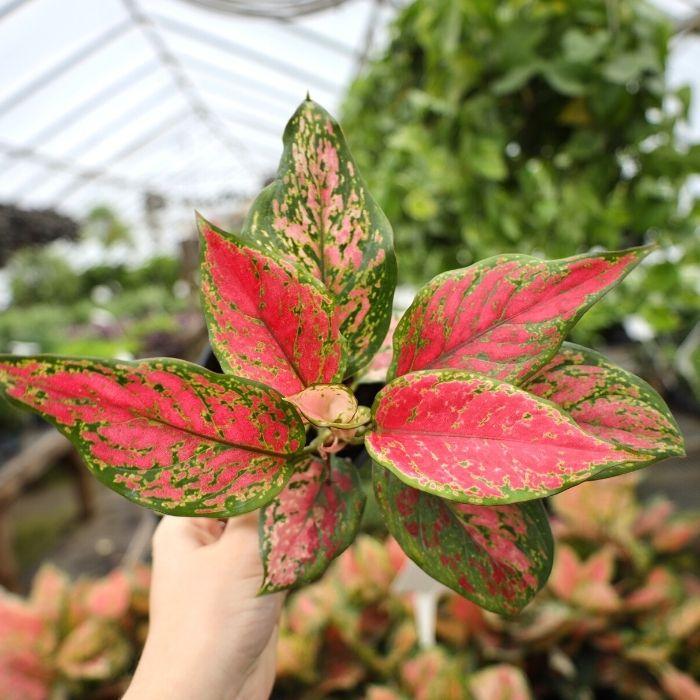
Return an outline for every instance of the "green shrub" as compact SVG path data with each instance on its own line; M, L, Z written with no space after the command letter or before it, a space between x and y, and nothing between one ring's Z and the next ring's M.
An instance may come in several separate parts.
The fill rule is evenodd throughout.
M700 321L700 202L687 200L682 191L690 175L700 170L700 145L684 145L677 136L679 124L687 119L691 95L689 88L670 90L665 77L672 28L668 20L645 0L584 0L568 3L555 0L504 0L500 3L465 0L415 0L398 13L387 49L353 82L346 100L343 121L353 152L373 191L394 227L401 279L420 282L439 272L509 251L554 258L598 246L617 248L657 239L665 248L631 276L629 282L596 307L575 330L574 340L590 345L611 337L624 337L616 327L619 318L631 315L653 341L640 354L643 372L654 383L685 394L683 383L691 385L700 399L700 376L690 363L680 367L674 350Z
M11 343L38 343L42 352L55 352L58 345L65 340L71 329L76 324L87 321L89 313L82 304L75 307L46 304L35 304L26 308L12 306L0 314L0 352L11 352Z
M404 277L418 280L499 252L533 252L556 258L595 245L614 248L642 242L648 235L689 243L700 218L698 205L687 215L679 211L679 193L689 174L700 170L700 147L680 148L673 130L687 116L690 90L669 91L665 79L671 25L643 0L560 2L553 0L507 0L497 3L466 0L416 0L399 13L388 48L351 87L346 103L344 124L357 159L394 228ZM663 99L671 100L672 110L662 111Z
M13 305L24 307L39 303L63 304L73 302L81 296L81 284L80 277L63 257L52 249L47 247L41 248L34 247L18 251L12 258L8 266L8 275Z

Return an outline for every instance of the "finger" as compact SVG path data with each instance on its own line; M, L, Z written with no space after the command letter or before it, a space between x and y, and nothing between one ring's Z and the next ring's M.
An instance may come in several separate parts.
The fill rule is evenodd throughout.
M229 519L219 540L215 546L221 551L221 555L228 561L236 565L239 575L247 578L251 577L262 579L263 567L259 547L258 524L258 513L249 513L244 515Z
M258 529L258 525L259 511L253 511L235 517L229 518L224 529L223 536L229 537L233 536L233 537L237 536L240 531L247 531L254 530L256 533Z
M164 516L155 532L153 541L154 551L165 549L175 551L183 551L196 549L219 540L224 525L215 520L200 518L192 518L169 516Z

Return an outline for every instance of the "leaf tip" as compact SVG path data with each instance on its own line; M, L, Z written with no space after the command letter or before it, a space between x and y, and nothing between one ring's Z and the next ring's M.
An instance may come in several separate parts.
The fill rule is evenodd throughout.
M637 251L639 256L640 261L647 257L651 253L660 249L661 245L656 241L653 241L649 243L632 249Z
M206 229L210 229L211 225L209 221L197 210L195 210L195 221L198 233L203 236Z
M272 584L270 580L265 576L262 581L258 590L255 597L260 597L274 593L278 592L283 589L281 589L273 584Z

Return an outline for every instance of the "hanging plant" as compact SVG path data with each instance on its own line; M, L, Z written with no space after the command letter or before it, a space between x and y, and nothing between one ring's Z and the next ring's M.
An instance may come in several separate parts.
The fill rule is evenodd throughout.
M542 499L584 481L616 475L684 452L680 432L666 405L651 387L593 352L562 341L583 313L643 259L650 247L546 261L523 255L501 255L437 277L422 289L395 329L388 380L371 407L359 406L353 390L381 350L391 323L396 270L390 225L363 183L337 123L309 98L302 103L285 129L283 155L276 180L257 197L240 234L226 233L200 217L202 301L212 347L225 373L219 375L184 361L159 358L131 362L48 356L0 357L0 383L9 399L44 416L72 441L98 479L130 500L165 514L227 518L260 508L260 547L265 570L262 592L296 587L316 579L356 536L365 501L355 464L346 456L349 447L363 444L372 459L375 493L388 528L409 556L435 578L489 610L510 614L520 610L545 583L552 565L552 538Z

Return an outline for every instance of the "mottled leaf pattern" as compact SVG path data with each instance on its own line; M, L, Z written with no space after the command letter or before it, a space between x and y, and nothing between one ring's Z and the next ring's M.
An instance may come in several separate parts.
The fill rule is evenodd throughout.
M76 359L47 356L20 358L0 356L0 385L11 400L44 416L71 440L98 479L127 498L156 511L178 515L230 516L249 511L266 503L283 488L292 470L292 457L303 447L306 438L299 414L276 391L245 379L218 375L180 360L157 359L134 362Z
M262 510L260 522L260 544L265 573L262 591L269 592L288 588L311 582L320 576L334 558L347 548L355 538L364 508L365 498L357 471L351 461L333 456L330 461L330 470L323 459L311 455L303 460L282 492Z
M638 248L625 251L578 256L561 260L547 261L523 255L505 255L486 259L466 268L439 275L423 287L399 323L394 336L394 356L389 373L390 378L421 369L462 369L480 373L517 384L542 366L553 356L568 331L588 308L622 279L649 252L650 248Z
M546 496L578 483L607 468L639 458L607 442L588 434L558 407L504 382L460 371L436 370L411 373L393 381L378 394L372 409L376 427L364 438L367 450L375 461L393 471L401 480L419 489L460 502L493 504L518 502Z
M202 240L201 287L203 305L213 349L225 372L267 384L285 395L295 394L311 383L329 383L341 379L344 372L344 349L337 316L331 299L313 278L303 275L288 262L276 259L253 246L223 232L199 217L198 223Z
M299 107L287 125L284 135L284 149L276 180L261 193L252 206L243 230L243 235L279 252L287 259L302 266L324 284L336 300L341 321L341 329L348 342L351 357L347 374L352 374L369 362L385 336L389 325L396 278L396 266L391 225L362 182L338 123L321 107L308 98Z
M528 392L552 401L567 411L580 426L588 432L632 452L648 455L646 459L606 470L595 476L604 478L642 467L660 459L684 454L683 437L670 411L658 393L644 381L627 371L614 365L596 351L565 342L554 358L523 386Z
M387 527L409 557L434 578L479 605L495 612L513 614L519 611L545 583L552 565L553 543L548 521L542 502L538 500L520 504L489 506L455 503L407 486L386 469L375 464L373 470L374 489Z

